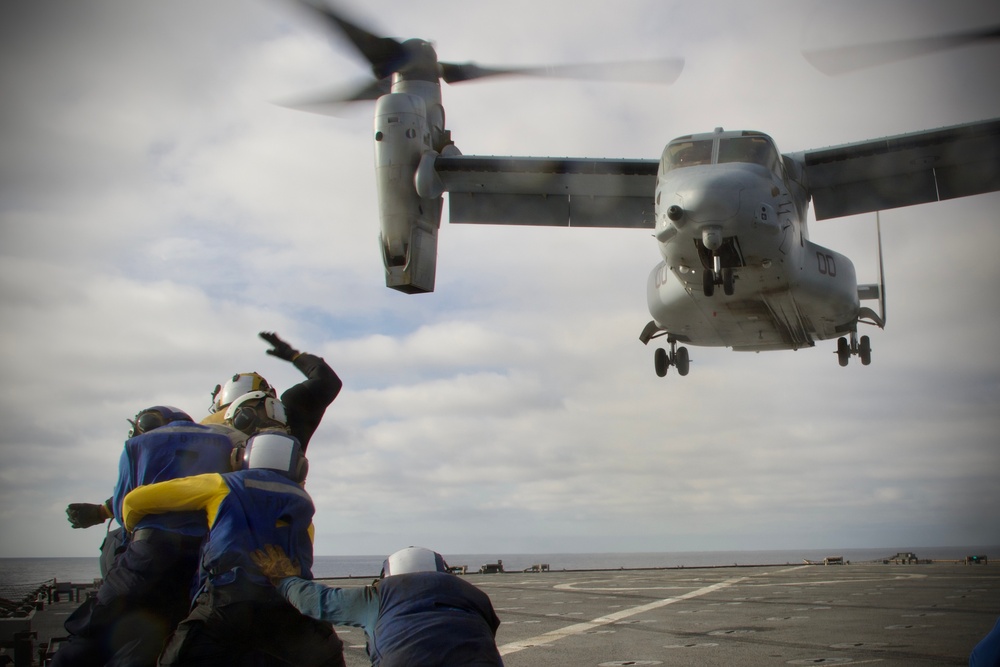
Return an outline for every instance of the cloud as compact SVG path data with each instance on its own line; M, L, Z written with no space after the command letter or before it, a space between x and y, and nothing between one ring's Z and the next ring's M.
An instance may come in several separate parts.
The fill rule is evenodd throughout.
M691 348L691 375L655 377L651 349L637 340L647 319L645 281L659 254L645 230L580 230L441 224L436 293L411 297L386 289L378 250L370 107L335 118L297 112L274 104L298 93L358 79L366 69L344 45L289 2L183 3L135 7L91 0L78 6L44 1L0 8L0 79L6 92L0 112L5 149L0 157L0 424L0 556L96 555L100 530L69 530L65 504L109 497L129 417L150 404L172 403L200 417L216 384L235 372L257 370L281 389L301 380L295 368L266 354L256 332L269 329L331 362L346 384L310 445L309 490L317 504L317 554L385 553L410 542L454 552L628 551L885 546L891 544L1000 543L989 509L999 500L993 479L1000 370L992 338L998 326L996 194L882 213L889 324L884 332L871 327L874 364L839 368L830 342L793 353L737 354L725 349ZM470 154L656 158L671 137L721 126L767 131L788 152L993 117L1000 106L989 49L975 47L828 79L800 57L801 42L835 41L845 34L823 5L643 2L585 13L569 2L491 6L442 2L420 5L379 0L356 13L388 34L432 38L442 60L535 64L684 56L686 70L673 86L508 80L444 87L445 107L458 147ZM811 223L812 240L851 256L862 281L877 279L873 215ZM914 11L894 30L934 28L937 18ZM876 16L855 9L837 20L852 21Z

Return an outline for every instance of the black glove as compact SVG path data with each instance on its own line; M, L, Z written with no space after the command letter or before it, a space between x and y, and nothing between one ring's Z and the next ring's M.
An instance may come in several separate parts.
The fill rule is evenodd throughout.
M274 332L260 332L259 336L273 346L273 349L267 350L267 353L287 361L293 361L294 357L299 354L299 351L293 348L287 343L281 339Z
M102 524L107 518L105 513L103 504L73 503L67 506L66 512L68 520L73 528L87 528L96 525Z

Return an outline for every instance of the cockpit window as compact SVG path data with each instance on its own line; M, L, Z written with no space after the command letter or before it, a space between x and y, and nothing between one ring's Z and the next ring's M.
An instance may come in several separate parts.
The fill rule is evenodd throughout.
M671 169L690 166L711 164L712 156L713 141L709 140L687 141L672 143L667 148L665 161L667 169Z
M766 137L737 137L733 138L724 138L720 140L718 163L742 162L759 164L770 170L774 169L777 157L776 151L772 143Z
M676 139L665 148L662 163L664 171L690 166L729 163L746 163L759 165L767 169L780 178L782 177L781 161L774 145L768 136L755 132L746 132L739 136L732 133L727 136L701 139L681 138ZM713 159L713 148L717 152Z

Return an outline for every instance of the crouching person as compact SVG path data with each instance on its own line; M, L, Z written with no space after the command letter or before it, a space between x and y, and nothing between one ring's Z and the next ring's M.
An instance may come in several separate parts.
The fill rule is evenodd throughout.
M425 548L411 547L393 553L386 560L379 580L368 586L355 588L329 587L296 575L298 566L283 554L267 548L255 552L254 559L261 571L278 581L279 592L303 614L332 623L363 628L366 634L368 655L374 667L480 667L502 667L503 663L495 642L495 636L500 623L488 596L472 584L450 573L441 555Z
M150 513L201 510L207 514L209 532L202 556L202 586L189 615L177 627L160 656L158 665L239 665L245 658L269 656L268 664L289 664L305 666L344 666L343 645L330 624L304 616L286 601L254 563L250 555L256 550L280 548L299 563L303 578L311 579L314 505L302 485L309 467L296 438L277 430L260 432L249 439L245 446L233 451L233 473L206 474L140 487L125 496L122 513L127 531Z

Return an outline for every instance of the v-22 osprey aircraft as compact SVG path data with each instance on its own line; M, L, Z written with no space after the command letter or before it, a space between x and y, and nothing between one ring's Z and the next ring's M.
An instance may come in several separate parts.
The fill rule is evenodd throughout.
M871 362L870 337L857 335L859 323L885 326L885 289L879 246L879 284L858 285L854 265L847 256L809 241L806 212L811 201L818 220L949 199L1000 190L1000 118L820 149L782 154L768 135L754 131L715 131L678 137L667 144L659 160L474 156L461 154L446 127L440 84L508 74L576 75L553 68L488 69L476 65L439 62L432 44L419 39L400 41L371 33L326 8L313 7L345 34L372 66L375 81L338 101L376 99L374 119L375 164L381 228L380 239L387 286L409 294L434 291L438 231L446 192L451 223L651 228L663 259L650 272L646 289L650 319L638 337L645 344L664 336L668 347L655 349L654 368L662 378L672 365L682 377L690 370L687 345L728 347L740 351L794 350L836 337L839 365L846 366L855 354L865 366ZM677 78L684 61L664 61L660 76ZM878 310L861 303L877 300Z

